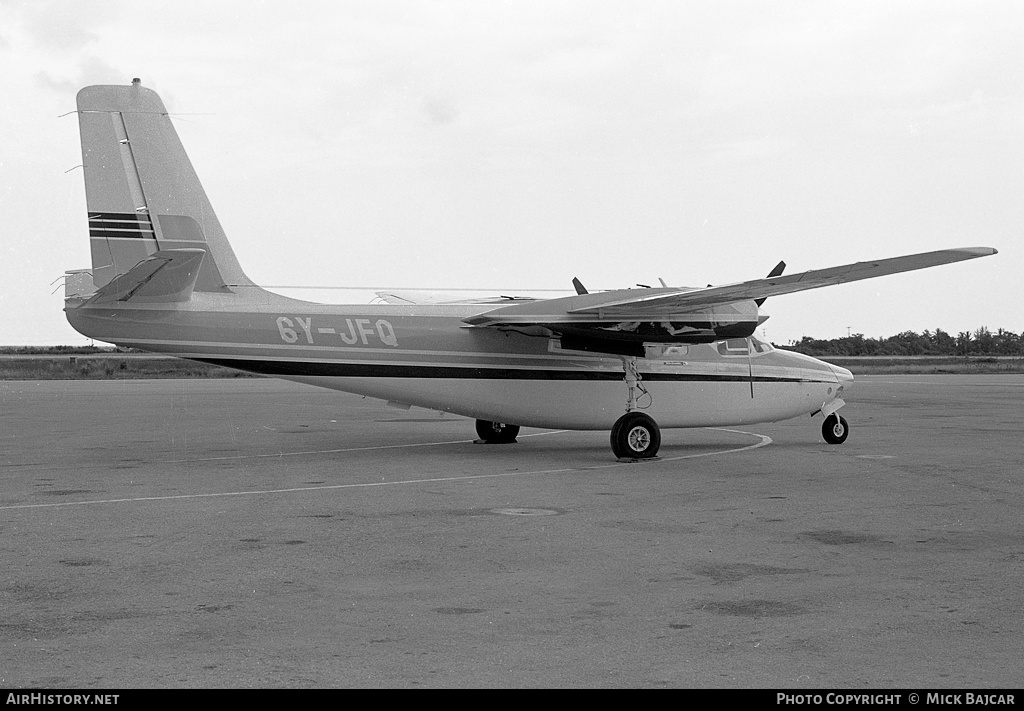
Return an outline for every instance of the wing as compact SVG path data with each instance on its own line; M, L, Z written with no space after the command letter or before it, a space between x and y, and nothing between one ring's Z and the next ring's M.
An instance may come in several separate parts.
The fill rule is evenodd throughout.
M676 304L683 306L699 306L732 301L763 298L904 272L996 254L995 248L975 247L944 250L872 261L866 261L791 275L760 279L735 284L712 287L690 291L680 295L643 299L644 305ZM621 308L628 310L632 308L632 301L627 299L619 303L608 304L603 307L605 311Z
M861 262L785 276L775 276L727 285L702 288L666 288L617 290L513 305L484 312L465 319L472 326L508 328L542 326L556 333L587 334L597 338L672 343L703 342L750 335L759 323L756 300L779 295L915 270L995 254L996 250L984 247L943 250L872 261Z

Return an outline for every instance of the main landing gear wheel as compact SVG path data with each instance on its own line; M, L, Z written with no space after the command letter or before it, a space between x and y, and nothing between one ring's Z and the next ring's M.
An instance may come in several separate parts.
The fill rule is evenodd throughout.
M476 431L481 440L489 444L495 444L512 443L516 441L516 438L520 430L520 426L481 420L476 420Z
M649 416L641 412L634 411L626 414L619 418L613 426L610 437L612 450L616 457L622 459L642 459L655 457L660 446L661 440L660 429L654 420Z
M822 428L822 433L823 437L828 444L841 444L846 441L849 433L849 427L847 421L837 414L833 414L825 418Z

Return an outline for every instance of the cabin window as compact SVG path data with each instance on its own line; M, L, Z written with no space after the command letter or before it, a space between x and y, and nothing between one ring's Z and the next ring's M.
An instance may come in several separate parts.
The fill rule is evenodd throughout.
M733 355L748 355L748 347L746 339L728 339L728 340L717 342L718 350L720 354L728 356Z
M690 346L684 345L671 345L649 344L645 346L645 357L649 359L662 359L668 361L674 361L687 355Z
M771 345L754 337L747 339L730 339L723 341L717 342L717 349L721 355L731 356L748 355L748 339L752 353L768 353L774 349Z

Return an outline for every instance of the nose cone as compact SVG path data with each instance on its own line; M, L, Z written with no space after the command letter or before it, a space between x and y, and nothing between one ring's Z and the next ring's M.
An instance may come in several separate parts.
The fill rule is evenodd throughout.
M844 390L849 390L852 386L854 381L854 377L850 370L835 365L829 364L829 366L836 376L840 387Z

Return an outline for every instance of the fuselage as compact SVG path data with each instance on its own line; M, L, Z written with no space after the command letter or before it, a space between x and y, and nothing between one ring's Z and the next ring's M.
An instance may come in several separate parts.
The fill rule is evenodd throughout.
M472 305L330 305L299 301L254 288L249 294L195 293L186 304L136 304L125 308L79 304L69 298L66 309L69 322L81 333L98 340L411 405L450 412L474 418L527 426L575 429L608 429L626 409L628 396L622 357L561 349L558 338L467 325L464 320L481 309ZM828 405L853 383L849 372L813 358L773 348L755 339L738 339L708 344L647 348L647 357L635 359L642 383L635 404L664 427L726 426L780 420L813 413Z

